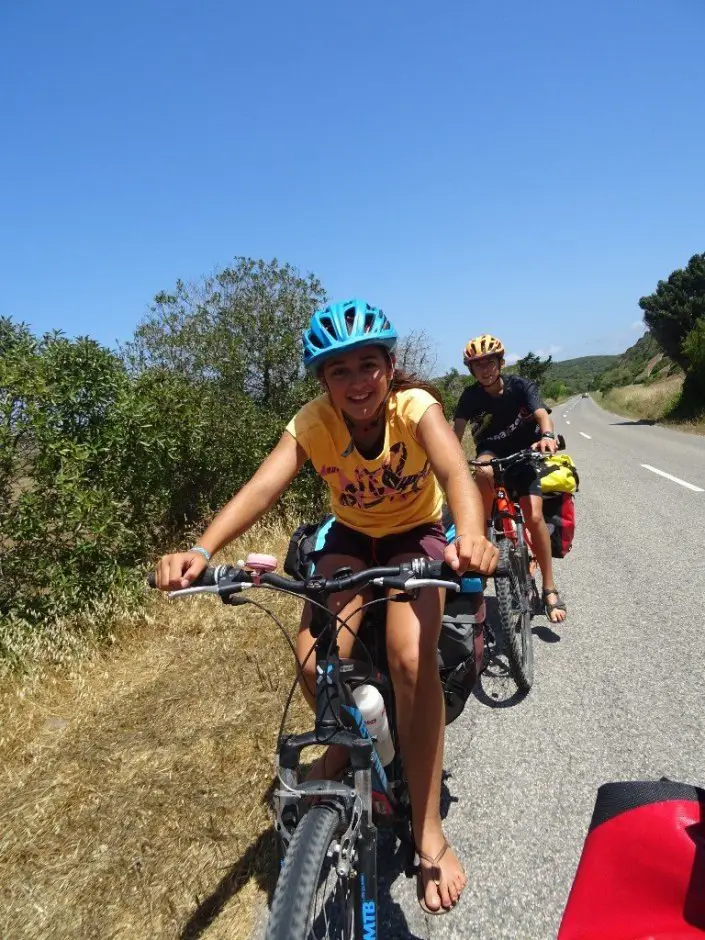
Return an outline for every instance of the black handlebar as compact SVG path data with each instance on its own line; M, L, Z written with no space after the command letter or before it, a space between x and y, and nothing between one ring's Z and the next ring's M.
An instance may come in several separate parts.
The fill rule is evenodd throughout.
M370 584L374 580L383 579L384 586L403 589L409 579L423 579L442 580L460 584L463 578L482 577L472 571L460 575L444 562L425 558L418 558L398 566L370 568L357 572L346 571L338 576L328 579L314 575L303 581L296 580L267 571L258 576L252 572L233 565L210 566L188 586L193 588L204 587L216 587L219 595L224 598L241 591L246 584L265 585L299 595L316 596L331 594ZM150 572L146 579L149 587L156 588L155 572ZM508 573L503 570L497 570L492 577L507 577Z
M527 448L505 457L496 457L489 461L469 460L470 466L475 467L489 466L504 471L515 464L527 461L538 462L551 456L533 448ZM562 434L556 437L557 450L565 450L565 439Z

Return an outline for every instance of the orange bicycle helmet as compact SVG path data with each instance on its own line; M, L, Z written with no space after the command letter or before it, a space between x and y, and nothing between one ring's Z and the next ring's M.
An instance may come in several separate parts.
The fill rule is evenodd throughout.
M467 367L474 361L492 356L504 356L505 348L500 340L488 334L483 334L469 341L466 346L464 351L463 358L464 363Z

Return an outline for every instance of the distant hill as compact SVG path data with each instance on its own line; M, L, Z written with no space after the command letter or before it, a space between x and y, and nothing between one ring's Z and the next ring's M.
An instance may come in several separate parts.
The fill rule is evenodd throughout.
M563 388L559 393L555 388L553 389L559 397L584 391L593 387L597 377L609 369L615 366L620 359L619 355L597 355L552 362L541 388L552 388L559 384ZM516 366L506 368L508 374L516 373Z
M547 381L559 381L565 385L570 393L586 391L592 386L596 378L617 363L620 357L616 355L595 355L575 358L552 363L547 373Z
M607 367L596 379L593 387L603 391L616 387L655 381L681 371L677 365L663 353L651 333L647 332L632 346L627 349L621 356L616 357L617 361Z

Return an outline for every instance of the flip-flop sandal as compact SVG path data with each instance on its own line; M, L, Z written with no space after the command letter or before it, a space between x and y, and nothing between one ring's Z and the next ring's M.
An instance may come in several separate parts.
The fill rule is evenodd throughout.
M433 858L416 848L416 852L419 857L419 867L417 875L417 897L419 904L426 914L433 915L440 915L448 913L452 908L447 908L442 905L437 909L433 909L429 908L425 901L424 867L420 864L422 860L429 863L425 870L427 872L439 875L432 878L437 887L440 887L440 870L439 863L449 847L448 841L444 838L444 843L442 848L438 854Z
M556 621L552 620L551 613L555 610L559 610L567 613L567 609L566 605L562 600L556 587L542 590L542 597L545 613L550 623L556 623L554 624L564 623L566 618ZM555 595L557 599L556 603L551 603L547 600L550 595Z

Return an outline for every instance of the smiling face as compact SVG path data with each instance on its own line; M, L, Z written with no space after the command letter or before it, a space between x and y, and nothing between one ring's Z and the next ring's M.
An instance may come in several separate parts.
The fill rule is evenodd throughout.
M363 347L333 356L324 362L320 373L320 377L330 396L334 406L346 414L354 423L363 423L371 421L379 410L387 395L393 371L393 367L388 356L381 346L364 346Z
M479 359L472 361L469 368L473 375L482 386L487 387L493 386L498 382L501 372L501 367L504 361L498 356L487 356L489 357Z

